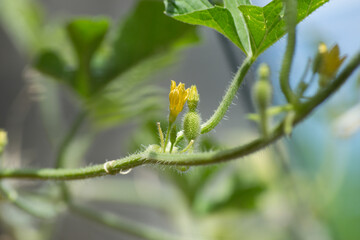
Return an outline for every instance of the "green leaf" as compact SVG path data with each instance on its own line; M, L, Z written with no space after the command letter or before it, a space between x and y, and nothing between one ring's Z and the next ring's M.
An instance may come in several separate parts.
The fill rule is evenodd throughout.
M68 23L66 28L70 39L74 47L76 53L80 62L89 63L94 53L98 48L105 36L107 32L109 27L109 23L108 19L104 18L89 19L87 18L78 18Z
M49 50L45 50L39 54L34 62L34 67L39 71L44 74L48 75L59 81L69 82L71 78L71 73L68 69L70 68L66 66L66 65L62 59L56 52Z
M0 23L15 45L21 52L23 54L30 56L42 47L44 43L41 38L42 38L43 34L42 28L44 24L44 16L43 9L41 5L38 1L30 0L0 0Z
M283 16L283 0L274 0L267 5L263 7L251 6L239 6L240 11L244 14L245 19L249 29L250 37L252 44L255 57L259 55L278 40L286 33L285 26L285 22ZM298 23L304 19L308 16L314 11L329 0L298 0L297 11L298 12L297 21Z
M90 19L86 18L80 18L72 21L68 23L66 29L75 51L77 58L78 63L76 75L74 80L73 85L79 94L88 99L96 89L96 81L92 75L91 63L93 56L95 52L99 47L105 36L107 32L109 27L109 23L107 19L103 18Z
M146 84L156 72L172 63L178 58L179 50L199 41L196 31L196 27L185 24L168 17L163 12L163 4L158 1L143 0L136 5L134 11L123 21L119 25L114 34L110 35L114 40L101 44L109 25L107 20L102 18L92 19L82 18L73 20L67 25L66 29L72 43L77 58L77 65L67 74L68 69L74 65L68 62L64 63L61 59L63 52L48 51L39 55L34 67L41 72L53 78L60 79L71 87L77 95L82 98L100 127L106 127L159 110L162 106L159 102L159 91L147 91Z
M170 51L170 52L151 57L140 62L120 75L111 82L106 85L97 95L88 102L88 106L91 110L92 115L96 123L100 127L110 127L130 119L137 119L142 122L149 115L153 115L164 109L167 102L165 99L157 97L160 95L159 89L153 87L149 87L147 83L152 80L151 76L155 75L157 71L169 65L176 57L174 52Z
M173 19L166 16L163 12L163 6L161 2L145 0L139 2L134 11L123 23L118 30L116 38L113 44L113 50L111 56L105 60L102 71L104 76L100 77L107 80L102 84L105 84L124 72L145 60L154 56L156 57L160 54L164 54L179 48L198 41L195 27L181 23Z
M241 39L248 38L247 34L245 32L245 27L241 30L240 22L239 24L238 22L239 30L244 32L238 33L236 24L235 24L232 11L235 15L236 9L230 8L232 12L228 9L229 8L212 5L208 0L198 1L169 0L165 1L165 12L176 19L190 24L203 25L214 29L218 31L227 37L236 45L245 52L250 52L249 46L246 46L246 41L242 43Z
M200 214L217 212L230 209L245 210L254 210L256 207L257 200L260 195L264 192L265 186L260 183L255 182L251 183L245 180L236 175L240 173L233 173L234 175L223 178L219 181L215 182L208 182L208 184L211 183L210 187L204 189L204 191L199 193L196 200L194 204L194 210Z
M166 13L176 19L190 24L203 25L217 30L228 38L248 55L256 57L278 40L286 33L285 28L285 23L283 17L283 0L275 0L263 7L249 5L249 1L233 0L224 0L224 7L212 5L209 1L205 0L199 1L165 0ZM305 18L322 5L329 0L298 0L298 12L297 21L299 22Z

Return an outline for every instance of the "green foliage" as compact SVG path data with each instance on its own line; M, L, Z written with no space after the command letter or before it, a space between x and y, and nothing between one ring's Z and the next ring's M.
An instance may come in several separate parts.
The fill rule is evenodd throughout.
M197 201L195 203L195 211L202 213L211 213L223 211L228 210L244 210L248 211L255 210L256 206L257 200L261 195L264 192L265 188L262 184L258 183L248 183L238 177L239 173L237 175L229 176L225 179L222 179L228 183L220 182L219 185L211 186L211 189L208 188L206 193L199 194Z
M187 23L206 26L214 29L223 34L249 56L257 56L282 37L285 33L285 24L283 10L283 0L276 0L272 1L267 5L263 7L254 6L250 5L249 1L244 1L224 0L224 6L213 5L208 1L197 1L165 0L166 9L166 13L176 19ZM298 0L298 12L297 21L299 22L305 18L322 5L329 0Z
M195 27L180 23L170 18L163 14L163 4L158 1L146 1L140 1L132 14L118 27L115 39L111 47L111 55L104 61L102 77L108 81L125 72L129 69L139 64L144 60L162 54L167 54L190 43L198 42L198 38L195 31Z
M95 52L99 47L105 36L107 32L109 27L109 23L107 19L99 18L101 19L92 19L80 18L74 20L67 24L66 28L68 36L71 41L73 47L77 57L77 68L76 75L74 81L72 85L77 91L81 95L86 97L90 97L92 93L97 91L97 84L96 80L93 76L93 68L91 64L92 59Z
M80 115L72 124L57 150L55 168L37 169L0 169L0 186L1 200L6 200L19 209L34 216L53 220L60 213L66 210L123 232L146 239L179 239L149 227L101 210L96 211L77 203L79 197L91 202L91 194L102 200L108 199L105 195L120 196L122 203L151 205L152 200L162 210L194 225L194 230L186 222L186 237L205 235L207 239L238 239L242 237L254 239L273 238L272 234L265 237L253 237L247 233L247 221L251 222L251 229L265 236L279 226L271 221L267 213L278 212L278 205L287 211L286 226L279 227L287 240L295 236L301 239L304 232L315 229L312 221L317 220L316 216L309 216L307 203L293 199L298 192L297 187L283 188L283 183L298 182L298 176L289 173L282 151L274 149L276 158L283 159L281 167L268 161L273 157L267 151L261 154L261 163L256 160L257 156L238 163L215 164L246 156L265 148L284 136L291 134L293 127L304 119L342 85L360 64L360 54L356 55L338 76L334 76L320 92L305 98L298 97L297 102L289 101L283 105L271 106L271 88L268 81L269 69L262 71L254 94L259 112L248 117L263 124L264 134L243 145L223 149L210 135L199 136L215 128L224 117L251 65L261 53L285 34L285 26L288 30L288 46L284 59L287 64L283 80L291 93L289 79L295 45L295 25L328 0L274 0L264 7L253 6L249 0L191 0L165 0L166 13L176 19L170 18L163 14L163 5L158 1L140 1L120 24L114 26L114 33L110 28L110 20L106 18L76 18L61 26L61 32L68 37L60 39L61 44L54 44L52 34L46 38L45 23L40 8L31 9L33 0L0 0L0 11L17 37L21 38L21 29L30 28L24 35L23 43L29 51L34 46L35 51L42 49L33 66L44 75L32 74L40 81L46 76L68 86L80 99ZM178 50L198 41L195 27L182 23L177 20L213 28L225 35L248 55L234 78L215 113L202 125L196 109L198 97L188 95L189 112L185 115L183 129L172 128L170 142L177 146L175 151L159 149L159 133L155 123L167 118L157 112L167 102L159 96L162 91L154 85L150 86L147 82L155 79L156 72L171 63L177 58ZM90 113L101 126L111 126L133 118L140 122L134 136L126 138L130 152L138 152L127 157L82 168L85 153L99 129L86 123ZM91 178L118 173L127 174L133 168L151 163L152 168L164 167L153 175L165 175L177 190L173 191L168 184L158 183L146 174L137 174L116 180L112 178L111 184L105 180L100 186L93 183L89 189L80 184L77 189L72 183L47 185L39 191L30 190L28 194L24 194L25 189L18 188L19 194L2 180L2 178L21 178L65 180ZM43 111L52 117L43 119L51 122L49 129L56 140L63 132L61 111L46 97L46 102L51 102ZM18 239L31 239L17 219L7 207L0 213L0 220L18 229L22 236ZM183 138L196 139L196 147L187 153ZM15 9L24 9L26 14L20 17L21 27L10 23L16 19ZM214 227L201 230L201 225L210 219L215 220ZM299 219L311 220L310 228L299 223ZM289 197L290 204L281 205L285 196ZM163 120L160 125L164 129L170 124ZM240 230L232 226L238 223L242 224ZM55 95L47 88L46 95ZM56 221L46 221L52 225L56 226ZM147 150L139 152L139 145ZM179 169L190 171L179 174ZM267 118L274 124L268 126ZM240 134L237 138L243 138L246 134ZM297 211L299 205L305 211ZM232 222L222 221L228 217ZM32 226L34 221L30 222L25 226ZM119 188L122 194L115 194ZM37 236L32 239L46 239ZM283 1L287 4L284 12ZM271 223L262 225L266 220ZM55 194L48 194L55 189Z
M94 53L98 49L108 30L109 26L109 20L104 18L98 18L91 19L83 18L79 18L67 24L66 28L68 33L68 35L71 41L77 56L79 64L88 64L92 58Z
M43 47L45 43L42 38L43 33L42 29L44 21L44 14L42 9L38 3L34 0L0 0L0 17L1 23L4 28L7 32L12 38L12 41L14 41L17 48L28 55L32 55L41 47Z
M34 66L36 69L45 74L53 77L55 80L67 82L68 84L72 84L71 80L73 77L73 75L71 71L69 71L67 66L63 59L55 52L51 50L46 50L48 51L43 51L41 55L38 58Z
M105 18L80 18L70 21L66 26L66 31L74 51L76 65L66 62L59 50L45 49L36 58L34 66L38 71L67 85L84 101L97 122L103 126L111 126L127 119L159 109L162 105L156 104L159 99L156 95L158 91L154 88L144 88L144 83L158 71L173 62L177 57L178 50L198 41L195 27L175 21L163 14L163 6L160 1L145 1L138 2L132 13L116 27L116 32L112 35L113 39L103 42L110 25L109 20ZM106 48L106 51L99 51Z

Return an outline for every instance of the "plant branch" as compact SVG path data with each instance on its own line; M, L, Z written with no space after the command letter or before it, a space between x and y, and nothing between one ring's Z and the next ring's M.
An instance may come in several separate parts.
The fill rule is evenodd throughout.
M17 191L9 186L2 182L0 182L0 194L4 196L7 200L8 201L21 210L35 217L44 219L48 219L51 217L50 216L34 209L33 207L18 195Z
M100 211L95 210L88 207L84 207L83 205L75 204L70 204L69 206L72 211L77 214L93 221L111 228L117 230L142 238L150 240L179 240L180 238L172 236L168 233L156 229L136 222L131 221L122 217L111 213Z
M254 61L253 57L247 57L242 64L238 70L232 81L221 102L218 107L214 113L206 122L201 125L201 134L207 133L216 127L220 122L223 118L232 102L245 76ZM174 145L176 145L184 138L183 131L179 131L178 135Z
M110 174L120 170L124 170L146 164L176 165L189 166L213 164L223 162L245 156L263 148L285 135L284 128L284 122L281 122L269 135L266 139L261 137L254 140L247 144L230 149L211 152L190 154L169 154L147 151L129 156L118 160L114 160L113 164L108 164L112 167L109 170ZM52 179L65 180L91 178L108 174L105 170L103 164L77 169L0 169L0 178L20 178L43 179ZM294 126L305 118L318 106L331 96L348 78L360 64L360 53L358 53L335 79L324 89L308 101L300 104L294 120Z
M291 68L293 60L295 50L296 40L296 32L297 10L297 4L296 0L285 0L285 16L287 29L288 33L286 50L284 56L280 73L280 86L282 91L286 98L289 103L293 103L297 99L291 88L289 83Z
M207 133L208 132L215 128L223 118L232 102L244 78L250 67L254 61L255 60L251 57L247 57L242 64L232 81L229 87L220 104L214 113L210 118L210 119L203 124L202 123L201 130L201 134Z
M65 167L65 159L66 151L76 134L79 130L82 125L83 122L86 117L87 113L88 112L84 111L78 114L69 131L61 143L61 144L58 151L55 166L55 168L61 168Z

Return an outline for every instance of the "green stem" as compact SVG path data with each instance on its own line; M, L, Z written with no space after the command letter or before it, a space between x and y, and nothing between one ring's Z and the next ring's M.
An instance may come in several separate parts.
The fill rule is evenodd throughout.
M184 153L187 152L191 147L192 149L193 143L194 145L194 140L191 140L189 143L180 153Z
M21 210L33 216L44 219L49 219L50 216L42 213L43 212L38 211L35 209L28 203L24 199L20 198L16 190L15 190L9 186L2 182L0 182L0 193L10 202L15 206Z
M285 135L284 128L284 122L281 122L269 135L266 139L261 137L254 140L247 144L229 149L210 152L190 154L171 154L151 152L145 152L129 156L115 161L111 166L110 172L123 170L146 164L177 165L188 166L213 164L223 162L245 156L261 149L267 146L281 137ZM42 179L52 179L65 180L91 178L107 174L102 164L76 169L0 169L0 178L19 178ZM318 106L331 96L342 85L360 64L360 53L358 53L335 79L323 90L308 101L300 104L294 120L294 126L305 118Z
M245 76L254 61L253 57L247 57L242 64L238 70L222 100L218 107L214 113L205 123L201 125L201 134L207 133L216 127L223 118L232 102ZM176 146L184 137L183 132L184 131L180 131L174 145Z
M72 124L70 129L65 137L62 141L57 155L55 166L55 168L64 168L66 165L65 159L66 153L67 150L80 128L81 128L82 124L86 117L87 113L86 111L82 111L84 112L80 112ZM63 182L59 184L61 185L60 186L63 198L65 202L69 202L71 199L71 194L69 190L66 185L67 184Z
M169 138L172 126L173 126L173 122L170 122L169 120L169 125L167 130L165 139L164 146L162 150L164 153L166 150L166 148L169 141Z
M296 40L296 32L297 10L297 4L296 0L285 0L285 15L288 34L287 38L287 42L286 51L284 56L280 73L280 86L282 91L286 98L289 103L294 103L297 99L291 88L289 83L291 68L293 60L295 50Z
M78 114L69 131L61 143L61 144L58 151L55 166L57 168L61 168L65 167L66 164L65 159L66 151L76 134L79 130L82 125L82 124L86 117L87 113L88 112L84 111Z
M165 148L164 137L161 127L160 122L157 122L158 131L160 139L161 149L164 149Z
M75 204L70 204L69 206L72 211L77 214L93 221L104 225L113 229L145 239L152 240L180 240L180 238L172 236L168 233L156 229L143 224L141 224L111 213L95 210L88 207L84 207L83 205Z
M210 119L203 124L202 123L201 130L201 134L207 133L208 132L215 128L223 118L232 102L244 78L250 67L254 61L254 59L250 57L247 57L242 64L232 81L229 87L220 104L214 113L210 118Z

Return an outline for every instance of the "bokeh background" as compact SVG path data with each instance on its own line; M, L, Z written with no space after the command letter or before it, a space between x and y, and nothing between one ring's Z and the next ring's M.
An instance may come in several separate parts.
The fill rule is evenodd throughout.
M99 209L111 211L123 217L175 233L180 233L183 239L360 239L360 134L358 130L360 119L360 91L358 71L335 96L320 107L306 120L295 128L291 136L256 154L214 167L194 168L185 173L178 173L173 169L158 167L140 167L125 175L73 182L71 186L75 199ZM46 97L55 89L61 100L61 121L65 127L58 128L53 135L64 132L80 107L67 88L51 81L39 85L28 80L29 69L38 48L26 42L25 36L30 35L15 15L27 13L8 10L24 3L32 2L41 8L45 19L50 19L58 25L75 16L107 16L114 20L114 25L131 11L136 1L97 0L60 1L0 0L0 127L8 130L10 142L5 157L6 166L17 167L53 167L56 152L52 147L44 121L58 116L43 117L41 101L49 101ZM203 119L207 119L217 106L231 78L244 57L242 53L221 36L210 29L199 27L198 32L201 37L201 42L182 50L173 64L151 76L151 84L164 90L159 94L165 104L159 115L166 117L167 92L171 79L183 82L188 86L196 83L201 97L200 110ZM318 44L321 40L330 46L338 43L342 53L349 58L360 49L360 34L357 26L360 21L360 2L356 0L332 0L298 25L297 49L292 75L294 87L304 70L307 59L314 56ZM66 211L48 220L41 220L31 217L6 203L1 203L0 239L141 239L95 223ZM246 114L254 110L249 92L256 74L256 66L263 61L271 66L274 91L274 104L284 103L277 80L286 41L285 37L263 53L249 74L226 118L206 139L211 147L234 146L245 142L257 135L256 125L245 118ZM83 133L85 140L79 139L68 156L77 156L76 149L88 146L85 156L86 164L95 164L126 155L134 150L134 144L148 140L142 133L147 125L135 120L91 134L92 142L86 142L89 136ZM39 189L54 189L52 182L40 183L36 181L13 181L12 185L29 192ZM200 188L197 184L204 175L203 171L216 172ZM262 6L270 1L254 1L253 3ZM60 140L60 136L54 140L56 145Z

